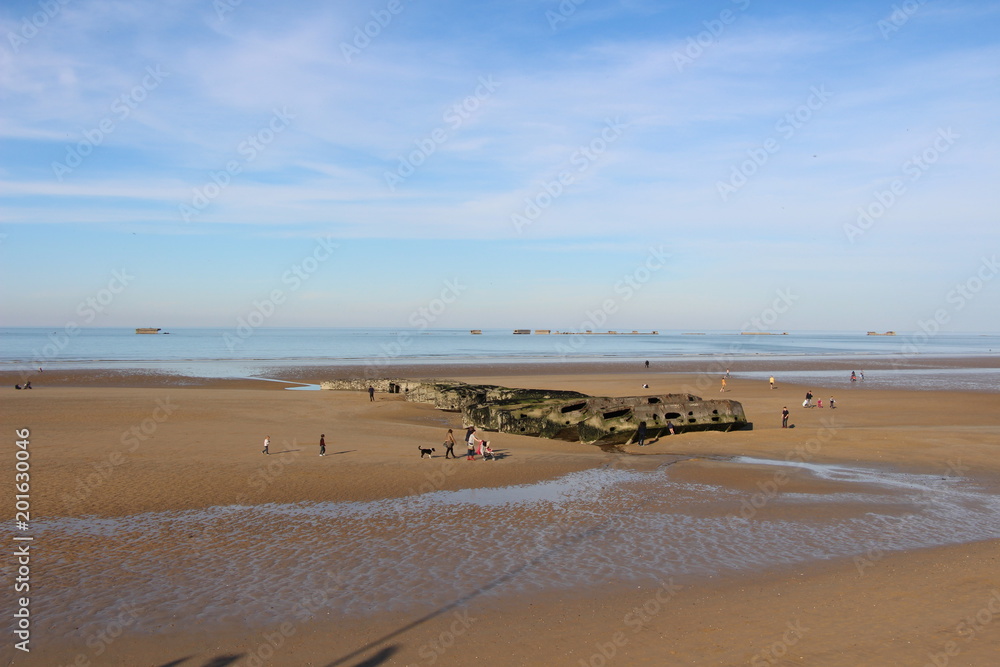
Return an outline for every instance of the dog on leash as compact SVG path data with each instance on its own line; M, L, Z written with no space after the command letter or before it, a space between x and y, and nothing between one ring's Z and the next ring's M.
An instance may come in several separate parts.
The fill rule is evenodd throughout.
M425 456L428 458L433 458L432 454L436 451L435 448L425 448L418 446L420 453L420 458L424 458Z

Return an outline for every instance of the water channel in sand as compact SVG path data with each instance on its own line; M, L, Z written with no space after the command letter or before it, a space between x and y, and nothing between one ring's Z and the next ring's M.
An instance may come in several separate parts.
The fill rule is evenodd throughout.
M169 624L180 631L228 623L262 627L292 615L303 597L319 592L325 611L356 616L379 612L429 610L477 592L502 597L631 581L688 581L703 576L856 555L876 550L887 552L1000 537L1000 499L966 478L924 475L849 466L805 464L737 458L717 464L746 467L775 481L792 474L799 483L773 487L735 488L726 484L693 481L669 460L655 470L636 470L624 456L620 465L580 472L532 485L433 492L411 497L364 502L212 507L204 510L146 513L123 517L60 518L33 522L37 542L37 590L34 613L41 632L85 636L119 617L126 606L138 610L132 631L156 632Z

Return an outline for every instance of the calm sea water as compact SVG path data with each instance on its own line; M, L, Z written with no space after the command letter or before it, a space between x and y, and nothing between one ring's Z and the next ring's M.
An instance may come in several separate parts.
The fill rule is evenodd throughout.
M183 374L246 378L274 366L307 365L418 363L524 361L652 360L724 357L732 361L742 358L817 356L862 358L904 356L972 356L1000 354L1000 334L902 334L895 336L868 336L863 333L819 332L743 336L729 332L708 332L698 335L665 331L655 335L514 335L511 330L484 330L482 335L473 335L467 330L400 330L376 328L263 328L250 330L199 328L170 330L168 334L136 335L134 329L114 328L79 329L74 331L38 328L0 328L0 370L26 370L36 368L107 368L168 370Z

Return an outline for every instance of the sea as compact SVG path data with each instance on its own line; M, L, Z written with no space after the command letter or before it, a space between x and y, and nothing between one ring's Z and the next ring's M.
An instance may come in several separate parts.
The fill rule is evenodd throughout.
M133 328L0 328L0 371L98 369L163 372L200 377L240 378L266 376L271 369L285 367L360 365L389 369L393 363L406 364L577 362L619 361L630 364L649 360L654 368L665 369L671 361L722 360L740 377L739 360L855 359L860 370L866 361L899 359L917 367L921 358L952 358L955 368L920 368L879 373L879 381L896 387L941 388L1000 391L1000 371L995 368L962 368L962 359L1000 357L1000 333L913 333L874 336L861 332L814 331L748 335L730 331L667 331L614 334L596 333L515 334L513 329L494 329L475 334L466 329L318 328L193 328L163 329L157 334L136 334ZM785 372L783 379L817 383L835 378L847 380L843 370ZM745 377L767 377L768 371L741 373Z

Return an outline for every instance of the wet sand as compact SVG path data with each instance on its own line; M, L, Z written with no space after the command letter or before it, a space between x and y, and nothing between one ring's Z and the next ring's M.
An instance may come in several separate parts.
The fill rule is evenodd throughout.
M584 445L499 434L489 435L504 459L490 462L443 459L444 430L461 428L460 416L385 395L285 390L281 384L246 380L199 380L144 374L45 371L31 392L7 391L2 419L5 430L31 429L33 518L38 529L33 573L35 625L31 655L8 650L15 664L65 664L81 656L92 664L204 665L238 655L233 664L526 664L924 664L939 652L952 664L981 664L1000 649L994 618L1000 611L996 520L986 516L1000 487L1000 397L995 394L802 387L731 378L725 397L742 402L754 431L683 434L615 454ZM694 391L709 399L719 395L716 376L559 366L567 372L527 373L528 368L433 368L430 376L613 395ZM573 500L506 506L486 489L561 480L594 493ZM872 472L876 480L846 480L736 457L844 466ZM800 408L806 388L825 400L836 395L837 410ZM310 369L274 374L306 384L331 377ZM870 514L906 527L880 537ZM817 552L797 554L806 528L817 536ZM781 406L791 409L794 429L780 429ZM318 434L327 434L328 457L318 457ZM417 445L437 448L433 460L420 459ZM264 434L272 435L271 457L259 453ZM663 546L630 536L664 535ZM915 488L884 486L887 479L901 479Z

